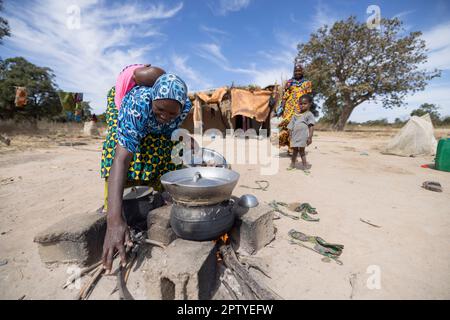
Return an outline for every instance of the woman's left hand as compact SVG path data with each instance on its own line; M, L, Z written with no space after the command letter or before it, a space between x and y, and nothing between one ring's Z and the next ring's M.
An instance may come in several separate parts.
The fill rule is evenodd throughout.
M307 141L307 145L309 146L312 142L312 138L308 138Z

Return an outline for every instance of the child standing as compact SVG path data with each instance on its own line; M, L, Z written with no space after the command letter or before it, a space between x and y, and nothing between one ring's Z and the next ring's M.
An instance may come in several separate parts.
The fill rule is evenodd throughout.
M312 96L305 94L300 99L299 104L299 108L295 110L295 113L287 127L290 133L290 146L293 150L290 167L288 169L290 170L295 169L296 162L298 154L300 154L302 162L302 169L304 170L309 169L310 165L306 161L305 147L311 144L313 135L315 120L314 116L317 116L317 112L313 103Z

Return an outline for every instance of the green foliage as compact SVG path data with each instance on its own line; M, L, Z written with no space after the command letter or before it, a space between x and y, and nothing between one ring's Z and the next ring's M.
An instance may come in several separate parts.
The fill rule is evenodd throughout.
M98 122L105 123L106 123L106 112L98 115L97 116Z
M0 61L0 118L8 119L9 118L32 118L51 117L61 112L61 106L57 92L57 87L54 81L54 75L51 69L37 66L29 62L24 57L17 57ZM23 108L17 108L14 103L15 99L16 86L21 86L26 87L27 91L28 99L27 105Z
M90 102L88 101L82 101L81 103L81 107L85 116L86 117L90 117L92 113L92 107L90 106Z
M2 44L2 40L4 37L8 37L11 36L10 31L10 29L8 21L2 17L0 17L0 44ZM3 2L4 1L0 0L0 11L3 11Z
M423 103L419 108L414 110L411 112L411 116L422 116L428 113L433 123L437 123L440 122L440 115L438 111L439 107L438 107L434 104L427 103Z
M450 116L447 116L443 118L442 119L439 124L443 126L450 126Z
M371 126L385 126L389 125L388 119L386 118L381 118L383 119L371 120L367 121L363 123L362 124L362 125Z
M420 32L413 32L401 37L403 30L401 21L397 19L381 19L381 31L367 28L366 23L359 23L353 15L346 20L336 22L331 28L324 26L311 35L310 40L306 43L298 45L298 55L296 59L305 66L305 77L312 81L314 91L317 96L325 100L323 110L327 119L334 123L334 128L342 131L353 110L363 102L376 100L381 101L385 108L390 108L402 106L406 95L424 89L429 80L440 75L440 70L427 71L420 67L426 60L426 48Z

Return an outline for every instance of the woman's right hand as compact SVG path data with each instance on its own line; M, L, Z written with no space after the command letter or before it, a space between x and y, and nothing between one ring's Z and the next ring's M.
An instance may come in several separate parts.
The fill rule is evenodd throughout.
M107 228L105 237L104 241L103 250L102 262L104 267L107 271L106 273L110 273L112 268L113 258L116 251L119 253L122 266L126 265L126 257L125 244L129 244L130 242L129 230L126 222L120 217L107 220Z
M111 271L114 255L116 251L119 253L122 266L126 264L126 255L124 243L131 244L129 232L127 224L122 217L122 199L126 174L133 154L119 144L116 145L115 156L108 180L108 200L107 227L103 247L102 263L107 272Z

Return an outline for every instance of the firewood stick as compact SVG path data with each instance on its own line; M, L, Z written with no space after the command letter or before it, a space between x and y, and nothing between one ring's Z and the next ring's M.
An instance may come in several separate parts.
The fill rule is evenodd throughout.
M232 291L231 295L235 296L237 300L248 300L249 297L253 297L254 300L255 298L252 292L250 296L245 296L244 289L242 287L242 283L238 281L238 279L236 275L231 269L226 267L224 263L218 264L218 271L221 275L220 279L228 291ZM251 290L246 286L245 286L247 290Z
M102 265L100 265L94 270L96 270L94 274L81 289L79 293L76 298L76 300L84 300L87 296L92 286L104 270Z
M271 278L266 268L266 266L263 266L261 262L256 258L247 256L242 256L240 255L238 259L241 263L248 266L248 268L253 268L259 271L264 275L269 278Z
M99 279L104 271L104 270L103 266L99 266L99 268L97 272L94 275L89 282L89 285L88 285L86 290L83 292L82 299L85 300L89 297L94 288L95 284Z
M125 273L126 269L121 266L120 265L117 275L117 283L119 294L119 299L122 300L134 300L133 296L131 295L126 286L125 279Z
M76 299L77 300L83 299L83 300L87 298L90 294L92 287L99 278L104 270L103 264L101 262L95 269L93 269L94 273L91 278L81 289ZM117 251L113 256L113 263L115 259L119 254Z
M255 300L256 298L255 294L253 292L247 284L244 279L241 278L236 272L232 271L233 274L242 290L242 299L239 300Z
M282 298L280 297L271 290L260 284L256 282L254 278L250 275L247 269L241 264L239 262L232 248L228 245L221 245L220 249L225 265L234 271L249 287L259 299L264 300L278 300Z
M84 274L88 273L93 270L97 268L102 262L103 261L100 261L88 267L81 269L79 274L76 274L76 273L72 275L67 279L65 283L62 287L64 289L66 288L79 277L81 278Z
M145 239L145 243L156 246L163 248L161 249L166 249L166 246L162 243L158 241L153 240Z
M124 276L124 283L126 284L127 281L133 264L137 257L137 253L133 254L128 262L125 267ZM119 290L119 282L120 284L119 278L115 287L110 294L111 295L115 293L115 292ZM126 250L127 254L131 249L131 247L127 247ZM120 267L118 272L121 272L121 267ZM120 291L119 294L120 296Z
M102 261L100 261L90 266L86 267L82 269L81 270L79 276L78 274L74 274L70 276L62 287L63 289L67 288L70 284L76 280L78 276L81 277L86 274L90 274L93 275L96 271L97 267L99 267L102 263ZM113 260L114 259L117 257L118 253L117 253L113 256Z
M231 287L226 281L222 280L221 281L222 283L225 287L229 293L232 299L235 300L239 300L236 294Z
M136 261L137 257L137 255L133 255L133 256L129 264L128 265L126 270L124 279L125 283L126 284L128 280L130 274L135 261Z

